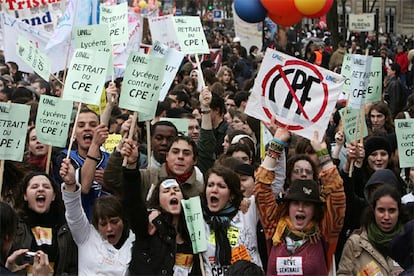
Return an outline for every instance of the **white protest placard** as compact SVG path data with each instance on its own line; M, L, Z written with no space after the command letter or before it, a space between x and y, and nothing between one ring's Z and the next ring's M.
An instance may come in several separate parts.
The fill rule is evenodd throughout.
M5 160L22 161L25 148L25 144L28 125L28 121L30 109L29 105L10 103L6 103L0 102L0 131L1 135L0 142L0 160Z
M59 98L45 95L40 95L38 110L36 118L36 132L39 142L49 145L65 148L66 147L73 106L73 101L66 101Z
M58 0L56 1L47 1L31 0L23 1L8 0L2 1L1 10L5 13L16 18L25 24L33 26L40 30L48 32L52 32L56 26L58 22L59 18L61 18L63 14L64 8L63 1Z
M400 168L405 168L414 167L414 157L413 159L414 153L414 119L395 119L395 128L396 134Z
M374 31L375 27L375 14L373 13L365 13L363 14L349 14L349 26L348 26L350 31L359 32L367 32Z
M253 90L248 101L245 113L262 121L270 122L272 116L274 115L278 124L286 127L291 131L308 139L313 139L315 130L319 133L319 139L323 139L329 120L331 114L343 85L344 77L333 72L269 48L266 51L262 64L254 83Z
M114 77L123 77L126 65L130 52L139 52L142 39L143 27L143 19L141 15L132 11L128 12L128 25L129 35L127 44L120 44L114 45L113 49L114 61L115 73Z
M165 66L164 60L158 57L136 52L131 52L125 72L119 103L119 107L138 112L141 114L151 115L153 117L155 114L157 104L159 99L159 95L161 88Z
M102 91L104 86L109 57L109 53L102 51L97 51L86 49L76 49L70 65L64 88L63 99L66 100L70 100L95 105L99 105Z
M371 73L371 68L372 56L352 54L351 57L350 94L349 101L347 104L350 108L357 109L363 109L365 101L365 96L367 93L368 84Z
M381 57L372 57L371 67L370 74L369 82L366 90L364 94L365 98L365 103L368 103L380 101L382 96L382 85L383 87L382 78L382 61ZM341 73L345 78L344 86L343 87L342 92L339 98L341 100L347 100L349 94L351 90L351 68L352 58L350 54L346 54L344 57L342 66Z
M51 70L51 63L48 57L40 52L32 43L23 36L19 36L17 45L16 50L18 56L24 61L41 77L45 80L49 81Z
M237 14L234 8L234 3L232 6L235 36L240 38L240 44L247 49L250 49L251 46L255 46L262 50L263 37L262 39L263 33L263 22L253 23L249 23L241 19Z
M127 43L129 34L128 29L128 4L129 3L125 2L120 4L111 6L107 6L101 5L100 16L100 24L105 24L109 26L112 44Z
M18 42L18 36L24 36L28 40L32 42L36 47L42 50L45 47L51 36L51 34L40 30L23 22L16 18L10 16L5 13L0 13L1 25L1 29L3 33L3 37L8 41L3 45L4 49L4 53L6 60L15 61L19 66L19 70L25 72L33 72L33 69L24 61L19 57L16 51L16 45ZM48 55L47 56L53 61L52 56ZM55 72L53 67L52 63L52 71ZM61 51L59 55L63 56Z
M164 59L165 63L165 69L162 86L161 88L159 100L163 101L164 100L173 81L177 73L182 61L184 57L184 54L172 48L168 48L168 46L161 43L155 40L151 48L150 54Z
M173 25L180 45L180 49L182 53L189 54L208 54L210 53L208 44L205 35L204 30L201 24L200 17L198 16L180 16L178 17L173 17Z
M174 48L178 50L180 49L180 47L173 23L173 15L164 15L166 16L153 17L148 19L149 27L151 32L151 36L154 41L158 41L166 45L170 48Z

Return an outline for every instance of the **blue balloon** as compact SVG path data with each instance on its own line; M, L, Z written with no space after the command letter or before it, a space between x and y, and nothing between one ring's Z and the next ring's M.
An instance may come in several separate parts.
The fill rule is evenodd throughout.
M249 23L256 23L260 22L264 20L267 14L267 11L263 6L260 1L261 0L235 0L234 3L235 10L238 16L243 20Z

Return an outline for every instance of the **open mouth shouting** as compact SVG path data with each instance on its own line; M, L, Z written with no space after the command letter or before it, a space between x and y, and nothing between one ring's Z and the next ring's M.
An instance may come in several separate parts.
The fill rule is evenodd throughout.
M180 200L177 198L175 197L170 199L168 208L168 212L174 215L179 214L181 210Z
M216 196L210 196L208 200L208 206L210 211L215 212L219 211L221 210L222 206L220 199Z
M91 142L93 137L91 134L86 134L83 136L83 140L86 141L87 141Z

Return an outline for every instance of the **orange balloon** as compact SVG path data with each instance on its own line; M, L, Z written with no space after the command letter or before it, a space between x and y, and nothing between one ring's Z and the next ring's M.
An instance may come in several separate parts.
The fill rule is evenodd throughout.
M294 0L295 6L299 12L306 16L312 15L320 12L324 7L327 1L328 0L311 0L313 1L305 0Z
M294 13L283 16L276 15L268 13L268 17L274 22L279 25L285 27L296 25L302 18L302 14L298 12L296 13Z
M292 13L297 13L298 11L295 5L294 0L260 0L262 4L266 9L269 14L283 16L288 15ZM246 1L250 1L248 0L243 0Z
M324 6L320 11L316 13L311 15L307 15L306 17L312 18L316 18L320 17L324 15L329 11L332 6L333 2L333 0L326 0L326 2Z

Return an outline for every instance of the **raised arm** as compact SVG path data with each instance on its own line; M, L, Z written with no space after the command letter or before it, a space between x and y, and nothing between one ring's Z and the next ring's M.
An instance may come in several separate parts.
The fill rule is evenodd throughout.
M96 166L103 157L100 150L100 146L104 143L107 138L109 133L107 127L103 124L101 124L95 128L93 137L92 142L90 146L84 163L81 169L81 175L80 182L82 183L81 190L83 194L87 194L90 190L93 182L95 178L99 183L103 184L103 168L100 168L97 170Z
M319 160L319 164L321 168L320 175L321 182L322 184L321 199L325 201L326 205L326 210L322 222L321 229L324 237L328 243L327 258L329 265L332 258L330 257L334 254L339 234L342 229L345 215L345 208L346 206L345 195L343 187L343 181L339 174L337 168L332 161L331 157L327 148L325 141L320 142L317 131L314 132L314 137L311 141L311 145L317 154Z
M122 192L122 175L123 171L122 168L123 158L121 154L121 149L126 139L122 139L115 149L111 154L104 171L104 183L116 194L120 195ZM131 126L132 120L132 116L129 116L128 120L123 123L121 127L121 135L125 138L128 134ZM137 158L138 160L138 155Z
M83 210L81 203L81 189L80 185L76 183L75 176L75 172L73 167L71 164L69 159L63 159L60 170L60 175L64 182L62 185L62 195L66 209L65 214L67 222L72 234L74 240L77 245L82 244L88 240L91 230L89 222Z
M138 237L144 237L147 235L148 223L148 217L145 203L141 194L142 192L142 187L140 171L136 166L136 160L138 153L138 148L136 145L135 141L126 138L120 151L123 158L127 157L127 166L123 168L122 181L122 188L123 192L122 194L123 202L131 229Z
M109 121L113 108L117 106L118 104L118 90L115 83L111 81L105 91L106 93L106 101L107 103L100 117L100 122L106 126L108 126Z
M203 174L205 174L209 168L213 166L215 159L215 150L217 141L216 140L213 130L210 105L212 97L211 92L208 87L205 87L200 94L199 100L200 98L201 114L202 117L201 122L201 127L200 136L197 144L198 154L198 159L197 166L199 167Z
M290 136L290 134L286 129L278 128L274 134L274 138L270 143L266 156L260 167L257 169L255 174L256 184L254 192L256 203L262 225L265 231L266 239L270 240L273 236L278 222L277 217L278 215L276 197L272 190L271 185L276 174L271 170L277 165L277 161L284 149L284 147Z

